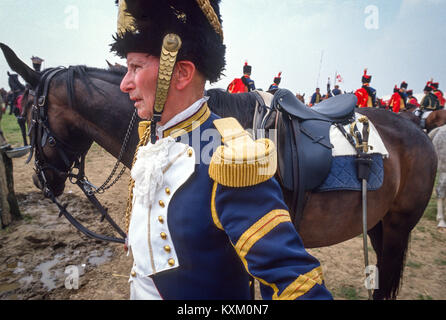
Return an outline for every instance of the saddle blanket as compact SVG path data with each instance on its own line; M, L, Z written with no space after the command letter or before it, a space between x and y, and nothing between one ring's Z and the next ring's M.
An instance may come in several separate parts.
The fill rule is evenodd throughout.
M353 191L362 191L362 181L359 180L357 176L357 169L355 160L356 156L339 156L333 158L329 175L321 185L314 190L315 193L322 192L346 190ZM370 191L378 190L382 186L384 177L383 156L380 154L372 154L371 157L373 161L371 167L370 174L367 185L367 189Z
M327 177L324 181L314 192L323 192L344 190L355 191L362 191L362 183L357 176L357 168L355 160L357 153L354 147L348 141L336 126L330 127L330 141L334 147L332 150L333 157L330 171ZM370 120L369 122L369 149L368 154L370 154L373 161L371 166L370 175L368 181L367 187L369 191L377 190L383 185L384 174L383 159L390 156L376 128ZM362 115L358 113L355 113L356 126L362 135L363 125L358 120ZM347 132L350 132L350 124L343 127Z
M357 154L355 149L348 141L337 127L333 125L330 129L330 141L334 147L332 150L332 157L345 156L353 156ZM380 154L384 157L389 157L389 154L377 130L371 121L369 121L369 126L370 130L369 137L369 154ZM359 113L355 113L356 126L361 134L363 129L363 124L358 121L358 119L363 116ZM346 132L350 133L350 126L346 125L344 128Z

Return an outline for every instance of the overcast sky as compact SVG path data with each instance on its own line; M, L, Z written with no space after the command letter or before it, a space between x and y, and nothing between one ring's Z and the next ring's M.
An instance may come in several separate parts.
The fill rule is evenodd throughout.
M310 96L318 85L324 94L328 77L333 81L337 71L342 77L341 89L352 91L360 87L364 67L373 77L372 86L376 88L380 97L391 93L394 85L406 81L415 92L421 92L426 82L431 78L441 83L439 88L446 92L446 22L446 0L268 0L222 0L221 7L227 52L227 63L225 77L211 87L225 88L236 77L240 77L245 59L253 68L252 77L258 88L267 89L279 71L283 71L281 87ZM117 9L113 0L0 0L0 41L8 45L27 63L31 66L31 56L35 55L45 59L44 68L57 66L84 65L103 68L107 66L105 61L126 63L109 52L112 35L116 30ZM10 70L4 58L0 54L0 87L8 88L6 71Z

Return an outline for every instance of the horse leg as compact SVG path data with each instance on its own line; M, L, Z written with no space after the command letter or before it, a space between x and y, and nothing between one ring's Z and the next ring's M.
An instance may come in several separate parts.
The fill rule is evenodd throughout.
M373 227L373 228L368 231L368 235L370 239L373 248L376 254L376 255L377 260L376 265L378 271L383 263L382 259L383 257L383 232L382 221L381 221ZM379 273L378 276L379 277ZM379 278L378 279L379 282Z
M438 228L446 228L446 223L444 215L444 209L443 211L444 206L443 205L445 198L438 198L437 203L437 214Z
M441 228L446 228L446 223L444 219L444 202L446 194L446 175L442 172L441 171L438 178L438 182L435 191L437 198L437 214L436 219L438 222L438 227Z
M378 266L379 288L374 291L373 297L375 300L390 299L396 299L399 290L405 264L406 255L410 238L410 233L416 223L411 223L405 220L407 215L402 213L389 212L383 219L381 223L382 243L379 251L379 245L377 251L378 259L377 268ZM374 234L379 233L375 229ZM380 240L374 240L377 244Z
M437 221L441 221L443 218L443 203L444 199L439 197L437 197L437 214L436 219Z

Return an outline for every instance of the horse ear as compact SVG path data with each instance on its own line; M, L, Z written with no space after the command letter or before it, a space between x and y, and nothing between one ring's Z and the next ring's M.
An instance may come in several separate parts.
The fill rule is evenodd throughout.
M13 50L6 45L0 42L0 47L5 57L7 62L11 69L18 73L22 78L34 88L37 87L40 80L40 74L32 69L17 57Z

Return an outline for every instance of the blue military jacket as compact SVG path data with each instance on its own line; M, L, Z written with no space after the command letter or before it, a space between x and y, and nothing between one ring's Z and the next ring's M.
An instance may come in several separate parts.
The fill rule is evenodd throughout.
M169 259L170 267L167 263L163 271L149 275L161 299L233 299L238 300L251 299L249 283L252 276L260 282L263 299L332 299L331 295L325 287L320 263L305 250L301 239L293 226L278 183L274 178L253 186L236 188L224 187L209 177L209 158L221 143L218 136L203 134L209 129L216 133L213 121L219 117L211 113L206 102L194 116L165 131L164 136L172 136L178 141L187 141L192 148L196 163L192 174L171 197L167 209L168 236L164 234L166 243L170 240L169 255L174 251L176 256ZM147 276L133 273L132 277ZM139 241L146 241L147 237L143 237Z

